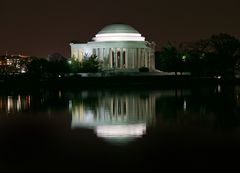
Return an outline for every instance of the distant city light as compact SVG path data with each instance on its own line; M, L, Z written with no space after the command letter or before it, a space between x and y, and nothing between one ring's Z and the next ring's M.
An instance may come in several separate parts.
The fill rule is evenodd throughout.
M183 55L182 58L183 61L185 61L187 57L185 56L187 55Z
M7 103L7 110L9 114L10 112L13 107L13 101L12 96L8 96Z
M22 68L21 71L21 73L26 73L26 69L24 68Z

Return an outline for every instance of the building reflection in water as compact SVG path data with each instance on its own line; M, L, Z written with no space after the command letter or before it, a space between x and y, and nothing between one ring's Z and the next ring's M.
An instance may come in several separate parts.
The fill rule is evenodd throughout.
M29 96L23 96L17 95L19 96L8 96L0 97L0 110L1 112L12 113L19 112L30 109L31 97Z
M236 86L235 89L235 93L234 91L235 97L235 99L238 106L240 106L240 86Z
M71 125L72 129L79 128L88 128L93 129L97 136L106 139L121 139L126 140L138 138L143 136L146 132L147 127L152 125L155 121L155 95L147 93L141 94L116 94L104 93L103 95L99 94L93 99L92 97L90 103L88 99L82 99L78 104L76 100L69 100L69 109L72 109L72 123ZM86 93L83 94L86 95Z

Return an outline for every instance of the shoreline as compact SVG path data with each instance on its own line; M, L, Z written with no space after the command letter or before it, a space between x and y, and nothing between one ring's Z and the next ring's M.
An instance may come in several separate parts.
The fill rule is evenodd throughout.
M131 87L164 88L170 88L181 87L196 86L220 85L236 85L240 84L240 78L234 79L224 78L218 79L220 78L206 77L196 77L188 75L182 75L184 76L176 75L178 76L172 75L149 75L127 76L101 76L83 77L79 75L70 76L64 77L60 76L43 78L41 77L24 75L18 76L9 76L11 75L3 77L5 78L0 77L0 88L6 87L9 88L30 88L37 87L37 88L41 87L45 88L49 87L60 88L94 88L117 87Z

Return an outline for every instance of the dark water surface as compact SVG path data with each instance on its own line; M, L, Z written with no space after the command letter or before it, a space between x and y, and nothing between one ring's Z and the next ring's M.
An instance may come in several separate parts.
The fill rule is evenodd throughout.
M153 90L130 88L121 89L77 90L36 89L29 91L0 89L0 165L2 170L29 170L34 172L49 169L55 171L67 170L66 172L88 170L107 170L111 172L132 170L149 172L156 169L160 171L164 168L202 168L206 167L231 169L239 167L240 141L240 86L230 86L214 85L214 86L179 88Z

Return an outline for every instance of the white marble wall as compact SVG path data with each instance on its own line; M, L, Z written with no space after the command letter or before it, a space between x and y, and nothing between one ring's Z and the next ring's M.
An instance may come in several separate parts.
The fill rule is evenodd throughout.
M123 44L115 44L117 43L112 44L108 43L108 44L104 43L92 44L87 43L89 44L70 44L71 46L71 55L72 57L81 61L83 60L84 56L91 56L92 54L96 54L99 59L102 63L104 71L105 70L115 69L122 70L134 69L138 70L141 67L147 67L151 70L154 70L155 65L154 56L154 50L152 47L148 47L144 44L142 44L136 43L139 45L134 45L133 43ZM125 53L125 65L124 62L124 51ZM119 61L118 58L118 54L119 56Z

